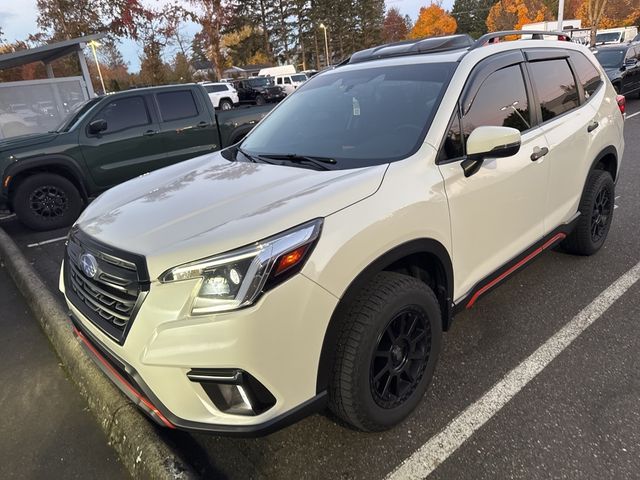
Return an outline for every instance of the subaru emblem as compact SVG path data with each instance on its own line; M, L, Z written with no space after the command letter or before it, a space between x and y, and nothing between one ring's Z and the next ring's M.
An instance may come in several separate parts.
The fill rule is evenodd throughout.
M80 256L80 266L85 275L90 278L94 279L98 271L98 267L96 259L91 253L85 253Z

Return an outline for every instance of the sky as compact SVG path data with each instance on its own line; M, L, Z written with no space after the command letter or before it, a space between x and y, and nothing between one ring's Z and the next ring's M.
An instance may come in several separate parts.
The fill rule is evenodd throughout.
M37 16L36 0L3 1L0 4L0 25L7 41L11 42L26 38L29 34L37 32L36 20ZM415 21L420 7L430 4L432 0L385 0L387 8L397 7L403 15L408 15ZM135 42L128 40L123 40L119 47L129 67L129 71L134 72L139 71L141 46ZM442 4L443 8L450 9L454 0L444 0ZM186 33L192 35L198 30L196 26L186 27Z

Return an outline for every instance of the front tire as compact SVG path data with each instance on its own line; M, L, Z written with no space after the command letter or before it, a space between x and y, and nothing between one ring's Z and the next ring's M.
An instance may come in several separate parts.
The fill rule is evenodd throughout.
M21 223L34 230L45 231L69 226L76 220L83 208L83 200L77 188L67 178L51 173L38 173L23 179L17 186L12 199L13 209Z
M576 226L572 232L562 243L564 250L571 254L587 256L595 254L604 244L612 222L615 197L615 188L613 180L609 172L601 170L594 170L589 174L586 187L580 202L579 209L581 213Z
M387 429L399 423L413 411L421 400L431 380L440 350L442 331L441 313L438 301L432 290L424 283L412 277L392 272L381 272L359 293L344 315L338 341L335 361L329 388L329 404L332 411L344 421L363 431L379 431Z
M264 97L260 95L256 97L256 105L258 106L262 106L266 104L266 101Z

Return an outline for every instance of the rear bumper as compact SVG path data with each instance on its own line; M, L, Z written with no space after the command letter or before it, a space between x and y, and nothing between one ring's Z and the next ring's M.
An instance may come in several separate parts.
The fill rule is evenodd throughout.
M74 315L70 314L74 334L96 364L124 394L158 425L169 428L200 432L207 432L237 436L247 436L254 437L267 435L292 424L304 418L325 408L327 397L327 392L323 391L297 407L281 415L259 424L247 425L221 425L190 421L177 417L168 410L153 393L141 378L135 369L117 357L110 351L86 329L82 325Z

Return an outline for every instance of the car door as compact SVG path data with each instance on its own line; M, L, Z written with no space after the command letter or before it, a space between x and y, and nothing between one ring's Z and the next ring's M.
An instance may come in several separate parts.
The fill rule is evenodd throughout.
M640 47L629 47L625 59L625 66L628 79L628 94L634 93L640 89Z
M154 112L150 107L150 99L148 95L132 93L131 95L119 95L107 100L99 110L87 120L80 130L79 144L88 169L95 183L101 187L108 187L152 170L154 165L166 158L165 148L158 134L159 126ZM90 133L89 124L97 120L106 120L107 129L97 133Z
M560 225L567 222L575 215L585 180L585 165L590 165L592 159L585 158L590 149L591 137L598 125L594 120L595 114L594 110L584 102L580 106L580 97L575 77L568 61L569 51L561 51L554 49L547 52L542 50L527 53L529 60L527 66L537 101L535 107L541 117L541 128L544 133L549 150L546 160L549 166L549 180L546 207L547 212L546 231L550 231Z
M160 119L160 134L167 154L166 165L192 158L219 149L220 147L215 117L212 121L213 112L208 110L204 102L204 98L200 98L200 90L185 88L178 88L156 92L155 97Z
M547 164L543 156L532 162L532 154L546 147L543 132L536 126L529 106L531 102L526 87L522 64L524 60L520 52L512 52L506 55L488 60L476 67L463 93L438 159L439 168L443 177L450 211L454 269L460 279L459 290L464 294L484 278L524 251L543 236L544 230ZM507 126L521 130L521 146L518 153L510 157L485 160L476 174L466 178L460 164L465 157L465 142L473 130L481 126Z

